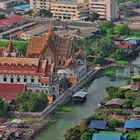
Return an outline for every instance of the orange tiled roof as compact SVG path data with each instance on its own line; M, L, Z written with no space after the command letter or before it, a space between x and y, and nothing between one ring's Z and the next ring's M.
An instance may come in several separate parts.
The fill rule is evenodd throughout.
M54 35L54 33L52 28L51 26L48 30L48 33L43 35L43 36L31 38L29 44L28 53L29 55L36 54L41 54L41 53L46 46L50 37Z
M0 64L3 65L8 64L9 65L16 64L14 65L19 65L19 64L23 66L26 65L32 66L33 65L38 66L39 60L40 59L32 58L18 58L4 57L0 57Z
M79 79L75 76L71 76L73 77L70 77L69 81L70 79L70 84L71 82L73 86L74 85L77 84L78 80Z

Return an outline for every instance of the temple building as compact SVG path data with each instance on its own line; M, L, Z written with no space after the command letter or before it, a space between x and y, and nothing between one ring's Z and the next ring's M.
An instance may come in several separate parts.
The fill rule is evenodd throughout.
M70 81L72 84L76 84L78 80L84 76L87 72L87 65L85 55L80 52L82 51L79 51L75 50L72 41L68 37L60 36L56 35L53 30L52 26L50 26L49 30L48 28L48 33L38 37L34 37L30 39L28 48L27 53L27 57L32 58L39 58L42 60L46 60L47 62L47 66L52 68L57 74L60 78L66 77L70 79Z
M57 97L59 93L59 84L52 84L54 83L52 77L53 71L53 67L48 66L47 60L42 60L39 58L30 58L20 57L20 53L14 49L13 44L11 38L10 40L7 47L5 49L1 49L0 52L1 57L0 58L0 83L15 84L26 84L27 89L28 91L37 92L44 92L48 94L49 95Z
M46 60L48 65L50 65L54 64L55 68L60 68L64 67L66 61L72 54L73 45L71 40L70 39L65 37L61 37L55 34L53 30L53 27L51 27L48 29L48 33L38 37L34 37L30 39L28 48L27 53L27 57L34 58L40 58L42 60Z

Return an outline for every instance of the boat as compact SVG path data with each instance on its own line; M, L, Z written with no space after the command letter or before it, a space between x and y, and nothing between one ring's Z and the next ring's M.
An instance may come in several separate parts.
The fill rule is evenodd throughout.
M82 90L81 90L77 92L72 96L72 98L73 102L77 102L80 103L85 101L86 99L86 97L88 93Z

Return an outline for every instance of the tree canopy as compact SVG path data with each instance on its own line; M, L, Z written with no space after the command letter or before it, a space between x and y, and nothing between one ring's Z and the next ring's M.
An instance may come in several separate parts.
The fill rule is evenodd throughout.
M0 97L0 116L2 116L6 114L7 112L11 110L11 108L10 104L9 104L2 99Z
M100 25L102 30L106 32L107 30L113 28L114 26L113 22L111 21L105 21L100 24L102 25Z
M24 112L39 112L46 108L48 104L48 101L47 94L43 93L39 93L38 95L34 93L26 92L27 93L22 93L17 96L16 99L16 100L18 104L18 110Z
M99 50L100 54L104 57L108 57L111 53L112 54L115 49L115 45L113 39L109 37L104 37L100 39L99 42L99 47L100 45Z
M90 21L94 22L96 20L99 18L99 14L95 12L93 12L90 17Z
M115 34L120 36L123 35L128 34L126 35L130 34L130 30L127 24L119 24L121 25L116 25L114 28L114 32Z

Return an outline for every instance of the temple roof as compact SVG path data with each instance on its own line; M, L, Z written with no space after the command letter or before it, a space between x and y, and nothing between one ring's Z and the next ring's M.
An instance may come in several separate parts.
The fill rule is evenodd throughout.
M4 51L5 52L9 53L9 54L13 52L14 51L15 51L14 47L13 46L12 39L11 36L7 46Z
M0 57L0 64L3 65L7 64L10 65L14 64L17 65L19 64L23 66L25 65L32 66L33 65L38 66L39 60L40 59L32 58L13 58L9 57L11 58L7 57Z

